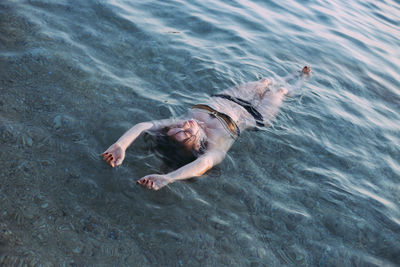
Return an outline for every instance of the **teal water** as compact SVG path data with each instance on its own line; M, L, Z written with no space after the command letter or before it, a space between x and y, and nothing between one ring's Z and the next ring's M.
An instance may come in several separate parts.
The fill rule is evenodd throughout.
M398 0L354 1L239 1L92 1L4 0L0 5L0 266L199 266L396 266L400 264L400 49L400 4ZM134 123L182 114L192 104L219 90L263 77L272 77L277 80L298 70L306 63L313 68L313 76L294 97L287 99L273 125L264 131L245 132L234 145L225 161L203 178L172 184L157 192L150 192L130 182L148 174L163 171L162 164L149 150L142 138L128 150L124 165L115 169L109 168L98 156Z

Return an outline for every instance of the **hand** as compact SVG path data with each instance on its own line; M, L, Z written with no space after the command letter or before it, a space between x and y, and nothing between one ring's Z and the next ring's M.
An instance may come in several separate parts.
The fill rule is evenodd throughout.
M138 180L137 183L149 189L158 190L166 185L171 182L171 179L169 178L165 175L151 174L153 175L148 175Z
M125 157L125 150L118 144L116 143L112 145L103 153L101 155L106 162L110 164L110 166L114 167L119 165L122 164L123 161Z

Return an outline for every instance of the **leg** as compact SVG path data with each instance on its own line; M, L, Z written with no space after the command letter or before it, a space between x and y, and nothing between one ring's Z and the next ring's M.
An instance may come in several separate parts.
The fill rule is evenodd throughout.
M275 117L279 110L282 104L284 97L288 94L288 90L285 88L279 88L278 90L274 91L269 91L265 96L259 103L257 107L257 109L262 115L264 119L266 126L269 126L271 121Z
M284 95L288 94L288 90L287 89L282 87L282 88L279 89L278 92L279 93L283 95Z
M271 80L266 78L264 78L257 81L251 82L246 83L235 87L229 88L220 92L220 93L229 95L235 97L240 98L244 100L252 102L261 100L270 89L268 88L271 84Z

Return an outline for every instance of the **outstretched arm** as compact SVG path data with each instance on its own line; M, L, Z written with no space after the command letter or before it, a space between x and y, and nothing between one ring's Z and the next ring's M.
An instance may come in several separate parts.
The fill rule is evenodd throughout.
M219 151L210 151L198 158L194 161L170 173L163 175L156 174L148 175L138 180L137 183L149 189L157 190L161 188L170 183L174 182L178 180L182 180L194 177L198 177L204 174L208 170L222 161L226 154L225 152Z
M120 165L123 161L125 156L125 152L127 148L131 145L133 141L145 131L148 130L156 130L172 123L174 121L171 119L167 119L163 120L149 122L145 122L139 123L135 125L126 132L112 145L103 153L101 155L105 161L109 163L113 167Z

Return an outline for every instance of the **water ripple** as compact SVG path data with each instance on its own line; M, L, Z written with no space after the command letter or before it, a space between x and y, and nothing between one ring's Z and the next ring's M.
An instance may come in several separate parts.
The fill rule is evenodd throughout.
M14 151L1 154L0 203L2 207L0 230L0 263L23 262L81 265L110 265L259 266L375 265L393 266L400 261L399 233L400 229L400 137L400 67L398 63L400 40L400 4L396 1L257 1L153 1L101 0L96 2L27 0L0 2L0 145L3 151ZM166 171L160 160L148 151L147 143L140 138L129 150L123 166L110 170L97 156L134 123L179 115L194 103L205 101L209 95L219 90L263 77L273 77L281 86L292 86L281 78L294 73L310 63L314 76L286 100L272 127L257 132L244 132L223 163L204 177L174 184L158 192L149 192L135 185L133 181L147 174Z

